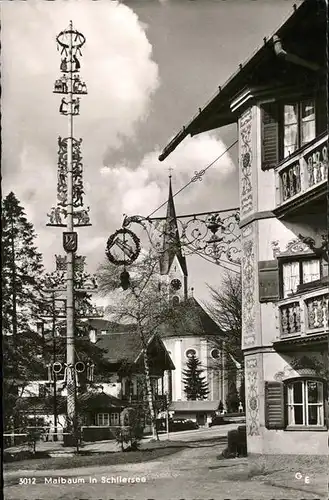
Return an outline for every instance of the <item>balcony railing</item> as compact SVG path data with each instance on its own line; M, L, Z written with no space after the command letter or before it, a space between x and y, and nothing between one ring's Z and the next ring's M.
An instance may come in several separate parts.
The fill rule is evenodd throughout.
M281 337L303 335L307 335L315 333L320 333L328 331L329 325L329 316L328 312L329 306L329 295L327 285L311 292L295 295L290 298L279 301L279 328Z
M328 176L328 133L319 137L290 156L283 161L276 171L276 185L278 193L277 205L281 205L297 197L301 194L310 191L315 187L320 185L326 181Z

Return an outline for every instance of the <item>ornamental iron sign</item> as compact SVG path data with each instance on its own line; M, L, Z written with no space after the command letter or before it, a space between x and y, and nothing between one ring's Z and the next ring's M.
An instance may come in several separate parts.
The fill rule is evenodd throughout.
M125 228L123 228L118 230L110 236L107 242L106 249L106 256L110 262L116 265L129 265L133 263L138 257L140 253L140 241L136 234L130 230Z

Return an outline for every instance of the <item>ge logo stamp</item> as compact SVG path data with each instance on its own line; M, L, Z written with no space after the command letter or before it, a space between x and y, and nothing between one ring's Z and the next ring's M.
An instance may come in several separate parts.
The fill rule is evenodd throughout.
M296 472L295 477L298 480L304 480L305 483L308 484L310 483L310 479L308 475L303 475L302 473L298 472Z

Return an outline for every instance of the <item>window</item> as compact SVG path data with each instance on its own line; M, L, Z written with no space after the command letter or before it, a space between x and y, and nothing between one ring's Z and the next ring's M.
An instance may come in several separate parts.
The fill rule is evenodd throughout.
M212 349L211 353L211 357L214 359L219 359L220 357L220 350L217 348L213 348L215 349Z
M276 167L280 161L292 154L301 147L306 144L315 139L316 136L327 130L326 108L325 91L315 97L317 98L300 101L284 102L279 101L262 104L262 169L265 170Z
M324 419L325 415L324 386L323 382L312 377L307 378L295 378L284 382L274 381L265 381L265 425L267 429L291 429L295 427L296 429L310 429L317 428L325 430L325 426Z
M156 396L158 395L158 378L151 378L152 390L153 395Z
M119 413L111 413L110 416L110 425L116 426L119 425Z
M185 357L188 358L192 357L197 355L197 353L195 349L193 348L189 348L191 349L187 349L185 353Z
M172 304L174 307L179 305L180 302L180 298L179 297L175 295L175 296L172 297Z
M299 380L287 384L287 404L288 426L324 426L324 412L323 389L323 383L315 380Z
M293 294L297 292L297 288L300 284L307 283L318 280L321 276L321 272L320 259L309 258L311 259L303 259L286 262L282 263L281 267L282 271L282 294L283 298L286 298Z
M97 415L97 425L100 426L109 426L109 414L107 413L100 413L98 414Z
M313 100L302 101L304 102L284 104L283 109L283 157L285 158L301 147L314 139L316 135L315 118L315 104Z

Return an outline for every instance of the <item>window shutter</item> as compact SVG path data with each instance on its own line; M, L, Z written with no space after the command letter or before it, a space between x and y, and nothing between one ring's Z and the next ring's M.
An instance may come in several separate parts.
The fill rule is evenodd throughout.
M284 386L282 382L266 381L265 384L265 425L267 429L281 429L285 428L285 418L284 395Z
M262 113L262 170L264 170L276 167L279 161L279 108L278 103L267 103L262 105L261 109Z
M276 301L279 297L279 277L278 260L272 260L270 261L259 261L258 265L259 273L259 302L265 302Z

